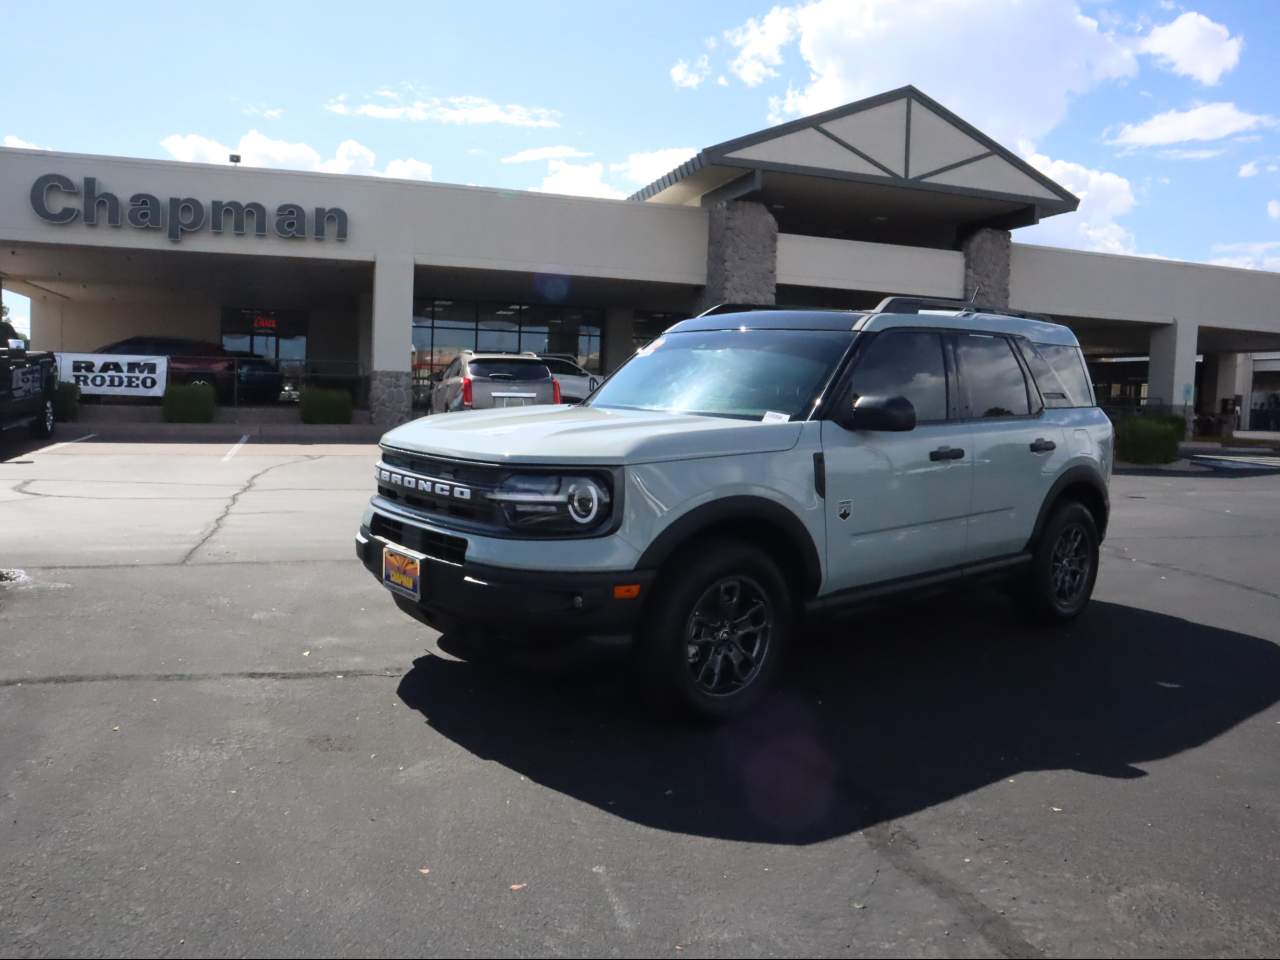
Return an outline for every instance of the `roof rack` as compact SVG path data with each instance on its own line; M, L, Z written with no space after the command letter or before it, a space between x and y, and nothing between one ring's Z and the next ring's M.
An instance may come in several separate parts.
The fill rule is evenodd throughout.
M1042 314L1031 313L955 299L906 296L891 296L883 299L872 311L876 313L917 314L930 310L955 312L959 314L990 314L1049 322L1056 322L1051 318Z
M860 312L849 308L815 307L777 304L723 303L713 306L694 316L707 317L727 313L760 311L771 310L837 312Z

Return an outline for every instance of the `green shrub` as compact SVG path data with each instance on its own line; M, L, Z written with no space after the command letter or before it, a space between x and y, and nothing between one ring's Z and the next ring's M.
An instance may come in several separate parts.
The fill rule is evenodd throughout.
M166 422L193 423L208 423L214 420L216 405L216 398L213 386L206 384L172 384L166 389L162 402L163 416Z
M302 422L308 424L349 424L352 418L353 406L350 392L340 389L331 389L309 386L302 389L300 401L300 414Z
M1157 416L1149 419L1165 424L1172 430L1176 432L1180 440L1185 438L1186 428L1186 421L1182 416L1168 415Z
M1168 463L1177 459L1179 442L1184 438L1185 422L1180 418L1152 417L1131 417L1117 421L1115 427L1117 459L1133 464L1155 464Z
M55 417L58 422L72 422L78 420L79 414L80 390L78 386L72 383L64 382L58 382L55 388L53 399L55 411Z

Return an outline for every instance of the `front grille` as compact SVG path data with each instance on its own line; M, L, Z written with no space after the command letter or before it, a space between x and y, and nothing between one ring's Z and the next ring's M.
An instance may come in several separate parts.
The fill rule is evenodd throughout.
M373 536L382 537L391 542L439 560L458 565L463 564L468 543L465 539L428 530L375 513L371 522L370 531Z
M455 525L499 529L504 527L499 507L486 495L496 490L509 471L494 465L461 462L393 449L383 448L377 484L379 496L400 504L435 521L447 524L455 520ZM432 480L431 484L420 484L423 477Z

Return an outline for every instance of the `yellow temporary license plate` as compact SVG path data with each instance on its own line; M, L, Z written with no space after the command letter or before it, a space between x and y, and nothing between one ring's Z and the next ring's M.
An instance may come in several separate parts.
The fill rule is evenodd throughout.
M421 600L422 556L386 545L383 550L383 584L393 591L416 600Z

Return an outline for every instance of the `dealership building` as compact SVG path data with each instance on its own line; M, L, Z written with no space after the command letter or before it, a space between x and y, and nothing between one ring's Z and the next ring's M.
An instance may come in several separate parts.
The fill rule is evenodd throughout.
M864 308L891 294L954 298L1051 316L1073 327L1086 350L1101 403L1158 405L1209 415L1239 401L1243 426L1280 425L1280 358L1255 355L1280 349L1280 274L1147 258L1091 253L1012 242L1018 228L1076 209L1079 199L915 88L908 87L710 147L624 201L396 180L0 148L0 285L30 298L34 348L84 353L129 337L183 337L257 354L307 379L346 382L379 425L404 421L424 396L429 377L465 348L569 354L591 370L608 372L671 322L718 302Z

